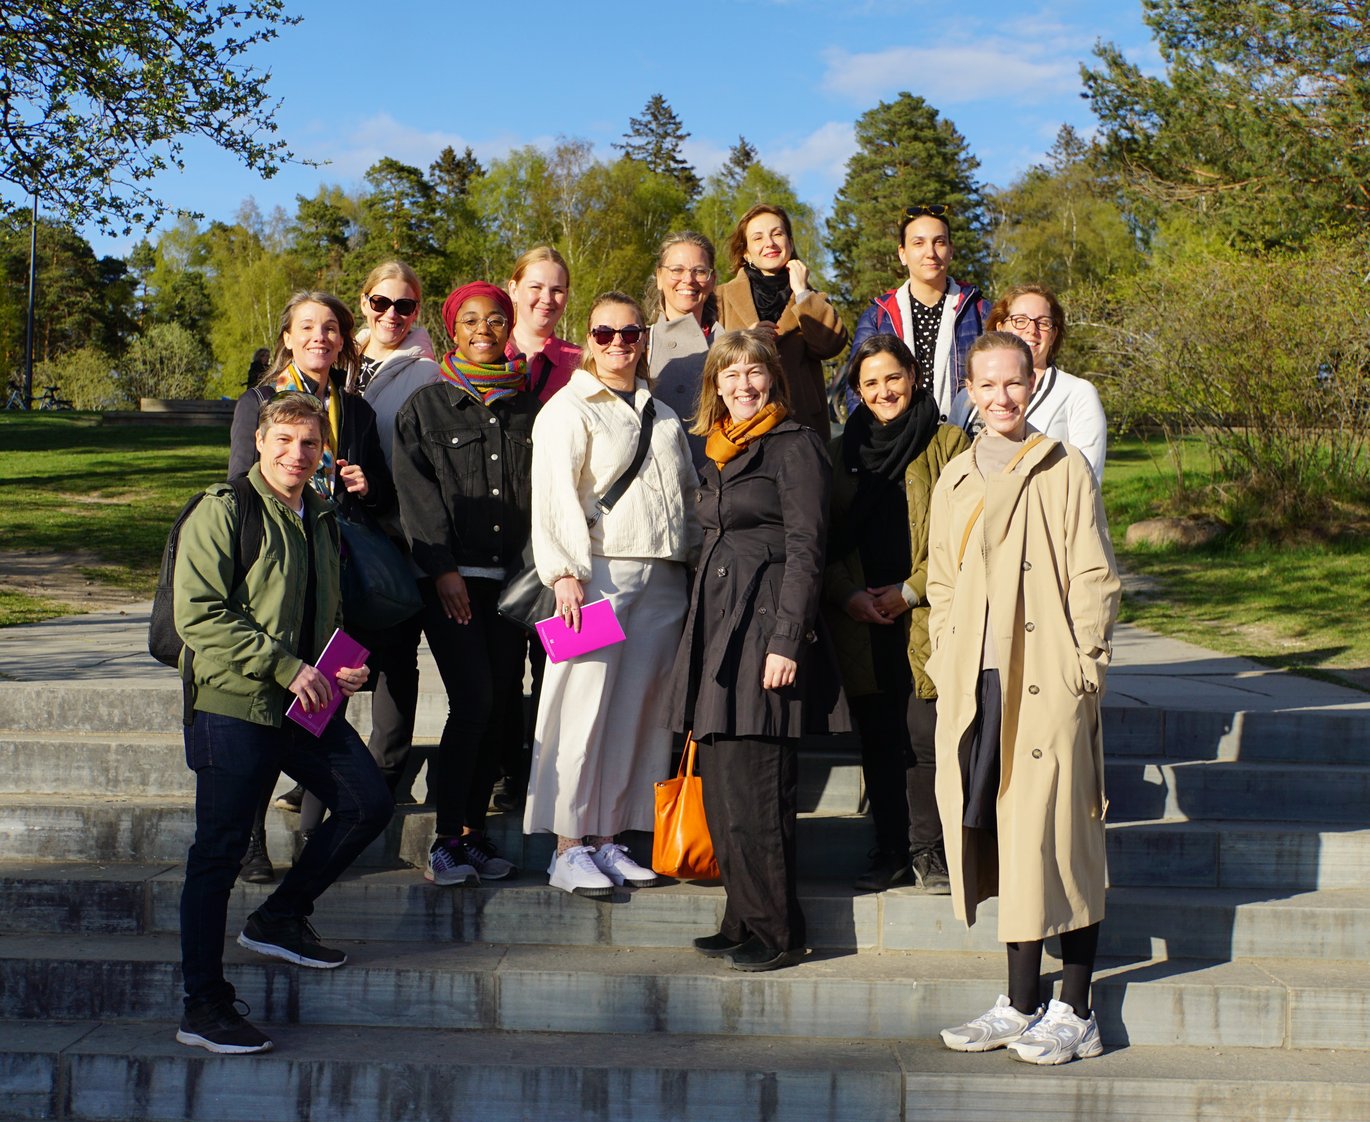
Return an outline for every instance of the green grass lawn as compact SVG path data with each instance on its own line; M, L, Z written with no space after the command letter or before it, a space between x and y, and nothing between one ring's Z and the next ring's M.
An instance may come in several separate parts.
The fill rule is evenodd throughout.
M148 596L155 587L161 552L172 519L191 493L224 476L228 453L228 427L104 426L94 414L0 414L0 550L85 551L100 561L89 575ZM43 601L11 593L0 595L0 625L27 622L70 611Z
M1148 590L1125 595L1121 619L1226 653L1249 657L1264 663L1370 687L1370 629L1364 622L1370 613L1370 538L1350 538L1334 544L1296 545L1265 542L1226 543L1200 550L1127 548L1123 542L1129 523L1167 512L1175 474L1160 443L1127 436L1111 442L1103 494L1121 567L1148 583ZM1209 482L1209 462L1204 447L1197 440L1184 445L1184 468L1197 488Z
M1370 538L1317 546L1229 544L1198 551L1127 549L1123 543L1128 524L1165 511L1174 475L1161 442L1128 437L1112 441L1104 490L1115 546L1124 569L1149 583L1149 590L1125 595L1122 619L1214 649L1313 674L1370 668ZM0 548L90 552L102 563L93 575L150 596L169 524L191 493L224 476L229 438L225 427L103 427L95 417L76 414L0 414ZM0 593L0 627L66 613L70 609L11 593ZM1209 482L1209 461L1198 441L1185 445L1184 466L1196 488Z

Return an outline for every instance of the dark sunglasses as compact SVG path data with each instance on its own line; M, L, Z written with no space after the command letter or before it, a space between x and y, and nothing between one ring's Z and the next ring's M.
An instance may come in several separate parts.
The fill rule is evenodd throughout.
M904 217L909 219L925 216L944 218L949 212L949 207L943 204L915 204L905 208Z
M405 318L411 315L418 309L418 301L410 298L404 298L393 300L381 295L368 295L367 300L373 312L381 316L393 306L398 315Z
M616 335L620 336L625 345L632 346L636 344L642 336L644 328L639 325L630 325L618 329L603 325L590 328L588 333L595 343L601 346L605 346L611 343Z

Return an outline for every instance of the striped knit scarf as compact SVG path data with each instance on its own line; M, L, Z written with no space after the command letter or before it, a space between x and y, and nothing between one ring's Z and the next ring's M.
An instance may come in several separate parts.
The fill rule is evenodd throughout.
M471 363L460 357L453 351L445 355L440 362L441 375L487 407L498 400L527 389L527 363L524 358L518 358L502 364L487 365Z

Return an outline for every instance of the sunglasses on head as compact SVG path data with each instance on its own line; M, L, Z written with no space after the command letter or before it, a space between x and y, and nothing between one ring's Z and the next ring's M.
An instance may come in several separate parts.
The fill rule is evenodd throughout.
M381 316L393 306L397 314L403 318L411 315L418 309L418 301L411 298L402 298L395 300L379 295L368 295L367 300L372 311Z
M588 333L595 343L601 346L606 346L611 343L616 335L620 336L625 345L632 346L636 344L642 336L644 328L634 324L621 328L617 328L601 325L590 328Z
M949 207L943 204L915 204L905 208L904 217L909 219L925 216L943 218L949 214Z

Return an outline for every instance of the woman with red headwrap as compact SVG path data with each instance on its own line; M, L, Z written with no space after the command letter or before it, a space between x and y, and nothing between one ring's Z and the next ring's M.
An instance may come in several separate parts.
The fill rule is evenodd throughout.
M527 388L525 361L504 356L515 311L507 294L495 285L474 281L455 290L444 303L441 315L455 346L440 362L442 381L418 388L396 416L392 458L403 529L421 577L423 627L447 692L449 711L436 756L429 766L429 794L436 811L436 834L424 876L438 885L466 885L509 876L514 867L497 853L482 828L497 769L501 716L508 709L508 691L521 688L520 632L497 615L497 599L508 579L518 571L529 533L532 422L539 405Z

